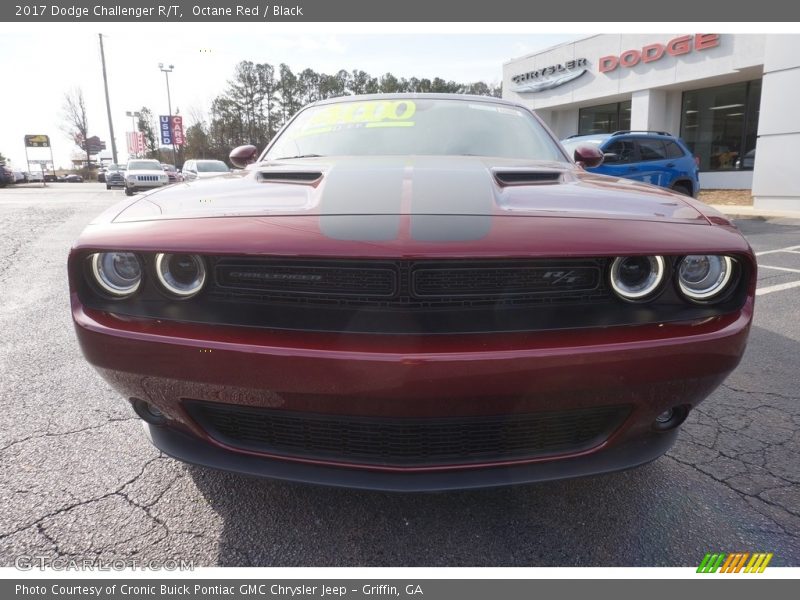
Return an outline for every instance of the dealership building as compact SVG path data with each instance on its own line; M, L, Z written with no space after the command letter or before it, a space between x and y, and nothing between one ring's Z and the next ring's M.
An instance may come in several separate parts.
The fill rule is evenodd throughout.
M700 162L702 189L752 189L755 207L777 210L800 210L800 177L794 149L800 146L800 36L767 34L675 34L605 34L592 36L512 60L503 66L503 96L533 108L561 139L578 134L610 133L623 130L664 131L680 135Z

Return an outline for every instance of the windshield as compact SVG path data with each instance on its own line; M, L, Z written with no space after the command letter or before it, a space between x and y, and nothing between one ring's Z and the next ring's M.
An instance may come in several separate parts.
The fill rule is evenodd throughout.
M530 113L516 107L479 101L414 98L339 102L304 109L287 127L265 156L267 160L294 157L343 155L350 156L389 155L468 155L558 161L565 160L557 145Z
M228 166L224 162L216 160L211 161L197 161L197 172L228 172L229 170Z
M130 161L128 164L128 170L161 170L160 163L156 161L146 160L140 160L136 161Z

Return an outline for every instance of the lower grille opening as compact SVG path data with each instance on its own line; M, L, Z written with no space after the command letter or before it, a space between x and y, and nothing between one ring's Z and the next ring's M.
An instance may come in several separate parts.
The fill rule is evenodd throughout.
M215 440L238 449L293 457L312 458L386 466L408 466L460 464L522 459L582 451L601 444L622 422L630 410L625 406L598 407L526 414L472 417L432 418L412 418L360 417L284 411L191 400L186 402L186 408L198 424Z

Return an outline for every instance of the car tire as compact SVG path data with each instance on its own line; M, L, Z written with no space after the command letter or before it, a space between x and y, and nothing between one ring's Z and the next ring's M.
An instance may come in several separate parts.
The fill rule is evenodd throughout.
M671 188L674 191L681 194L689 196L693 196L691 186L691 184L684 182L678 182L673 184Z
M134 190L131 188L126 186L125 190L125 194L128 196L132 196L134 194Z
M107 190L111 190L112 188L112 186L107 184L106 183L106 188Z

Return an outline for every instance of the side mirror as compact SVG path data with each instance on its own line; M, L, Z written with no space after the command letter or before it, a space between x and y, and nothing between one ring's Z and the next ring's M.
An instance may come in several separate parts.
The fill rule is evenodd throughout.
M598 167L604 161L604 155L596 146L578 146L574 152L574 159L577 164L584 168Z
M258 149L253 145L243 145L233 149L229 155L230 162L235 166L239 168L244 168L248 165L255 162L258 156Z

